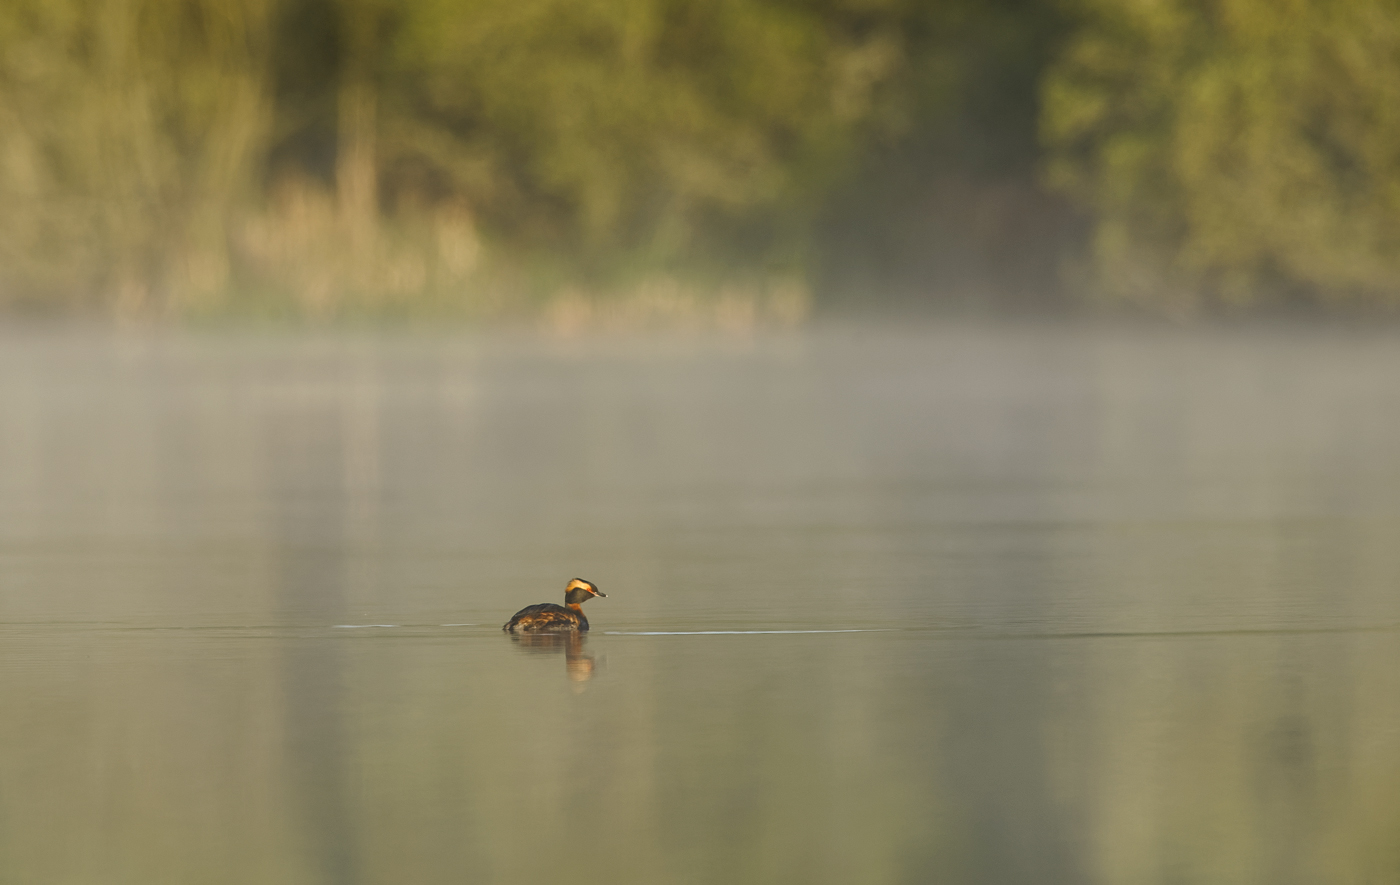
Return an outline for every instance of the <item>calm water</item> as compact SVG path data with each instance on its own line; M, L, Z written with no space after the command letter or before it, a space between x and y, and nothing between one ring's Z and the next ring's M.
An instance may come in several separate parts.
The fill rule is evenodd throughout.
M743 341L44 333L0 332L0 881L8 883L930 883L1391 883L1400 881L1400 334L948 328L826 332ZM609 595L586 606L595 630L579 646L533 647L505 638L498 625L525 603L557 600L570 577L593 579Z

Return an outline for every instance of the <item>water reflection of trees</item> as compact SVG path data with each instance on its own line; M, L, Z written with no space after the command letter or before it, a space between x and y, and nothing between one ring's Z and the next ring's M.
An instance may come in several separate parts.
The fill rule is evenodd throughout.
M336 385L299 383L325 364L235 386L136 383L132 369L73 392L50 381L117 362L98 353L23 373L10 347L0 394L0 523L6 631L0 652L0 879L7 881L195 880L300 881L543 881L563 867L580 881L804 881L1027 881L1072 883L1394 881L1400 866L1400 642L1382 626L1396 599L1394 420L1391 355L1363 348L1332 355L1302 340L1243 359L1196 337L1188 368L1130 337L1095 353L1103 373L1046 372L1055 384L1031 389L1008 347L986 345L986 365L952 355L950 376L983 378L980 400L947 404L905 390L890 406L967 419L945 438L911 423L896 434L884 400L863 398L864 423L838 393L794 402L780 415L806 447L736 430L711 401L680 389L673 403L645 399L663 428L683 427L700 443L740 438L748 459L684 460L666 436L625 465L529 426L584 398L561 384L530 405L485 397L453 423L440 417L456 399L386 393L389 421ZM591 534L555 505L571 469L651 483L677 476L752 480L778 463L823 469L869 455L873 480L808 505L825 525L819 539L707 565L707 581L781 563L809 596L835 586L828 607L845 612L891 606L986 624L1156 631L1156 635L974 638L907 631L834 637L630 638L563 636L346 636L69 629L72 617L189 624L227 621L329 625L383 598L408 608L409 561L443 585L470 573L480 588L498 587L520 557L453 559L462 546L558 535L569 554L617 528L621 516ZM737 491L665 519L655 538L734 521ZM889 563L918 569L934 561L958 579L902 597ZM905 493L875 479L954 472L963 484ZM600 428L626 427L623 397L578 406ZM593 669L588 641L628 665L571 698ZM693 548L661 547L658 562L693 549L735 551L737 541L707 533ZM1271 621L1335 626L1335 632L1248 632ZM1235 615L1240 634L1191 632ZM382 510L378 482L413 505ZM717 610L734 611L743 598L714 590ZM607 822L569 841L584 813ZM509 499L540 521L500 517ZM1271 364L1267 385L1239 371ZM131 366L184 365L135 354ZM406 544L443 536L439 553ZM60 619L62 640L34 625ZM882 573L892 590L858 585Z

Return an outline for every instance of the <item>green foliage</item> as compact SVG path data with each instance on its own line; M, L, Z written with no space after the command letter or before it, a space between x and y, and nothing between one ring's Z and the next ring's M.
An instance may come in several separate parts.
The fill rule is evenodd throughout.
M1190 309L1209 296L1240 305L1276 293L1359 301L1400 303L1400 7L1388 0L1080 0L1078 30L1044 80L1043 136L1051 151L1049 182L1080 199L1097 214L1091 254L1098 284L1105 295L1170 309Z
M308 315L407 314L426 306L472 317L559 309L573 317L606 292L630 293L656 313L682 313L709 300L734 316L755 311L797 316L813 278L832 288L943 299L996 290L1028 303L1057 288L1056 272L1082 243L1068 196L1086 210L1092 230L1085 263L1099 294L1168 310L1260 300L1264 294L1400 304L1400 9L1388 0L716 0L13 0L0 8L0 305L160 314L237 310Z
M267 110L262 85L267 4L262 0L12 0L0 7L0 204L0 301L71 305L116 300L132 310L164 310L222 287L227 279L225 212L242 194L261 149Z
M483 288L511 289L512 263L552 286L642 284L659 274L709 278L717 290L736 274L761 281L800 272L812 217L845 162L882 72L880 39L847 27L883 0L681 2L677 0L415 0L403 3L362 0L17 0L0 11L0 193L10 210L0 222L0 299L156 313L290 298L299 312L324 313L379 300L475 299Z
M813 199L840 164L852 126L867 110L869 79L859 67L865 43L842 39L824 16L807 7L757 0L729 0L700 4L670 0L430 0L409 6L389 47L385 76L384 163L419 170L419 179L463 198L489 232L524 246L544 246L596 265L599 256L637 255L662 265L703 255L764 259L794 248Z
M1038 92L1041 73L1060 39L1065 20L1053 5L1040 0L946 0L937 4L908 2L893 10L883 27L897 38L892 72L885 82L853 176L835 192L824 212L820 297L829 302L879 300L979 308L1063 306L1057 274L1063 255L1078 244L1079 225L1063 199L1046 193L1037 179L1041 153L1037 138Z

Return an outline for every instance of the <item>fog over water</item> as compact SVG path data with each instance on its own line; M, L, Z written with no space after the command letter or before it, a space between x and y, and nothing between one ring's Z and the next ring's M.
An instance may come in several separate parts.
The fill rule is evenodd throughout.
M821 328L779 335L657 338L0 330L0 881L90 883L709 882L1316 883L1396 881L1400 870L1400 332L951 324ZM585 605L594 629L578 642L514 642L499 626L522 605L560 599L571 577L591 579L608 595Z

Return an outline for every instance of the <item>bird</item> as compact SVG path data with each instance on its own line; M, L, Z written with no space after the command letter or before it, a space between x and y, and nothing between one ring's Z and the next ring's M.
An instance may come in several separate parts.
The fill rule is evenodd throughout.
M512 616L502 629L509 633L538 632L583 632L589 630L589 622L582 612L581 603L592 597L607 597L593 583L575 577L566 587L564 607L550 602L528 606Z

